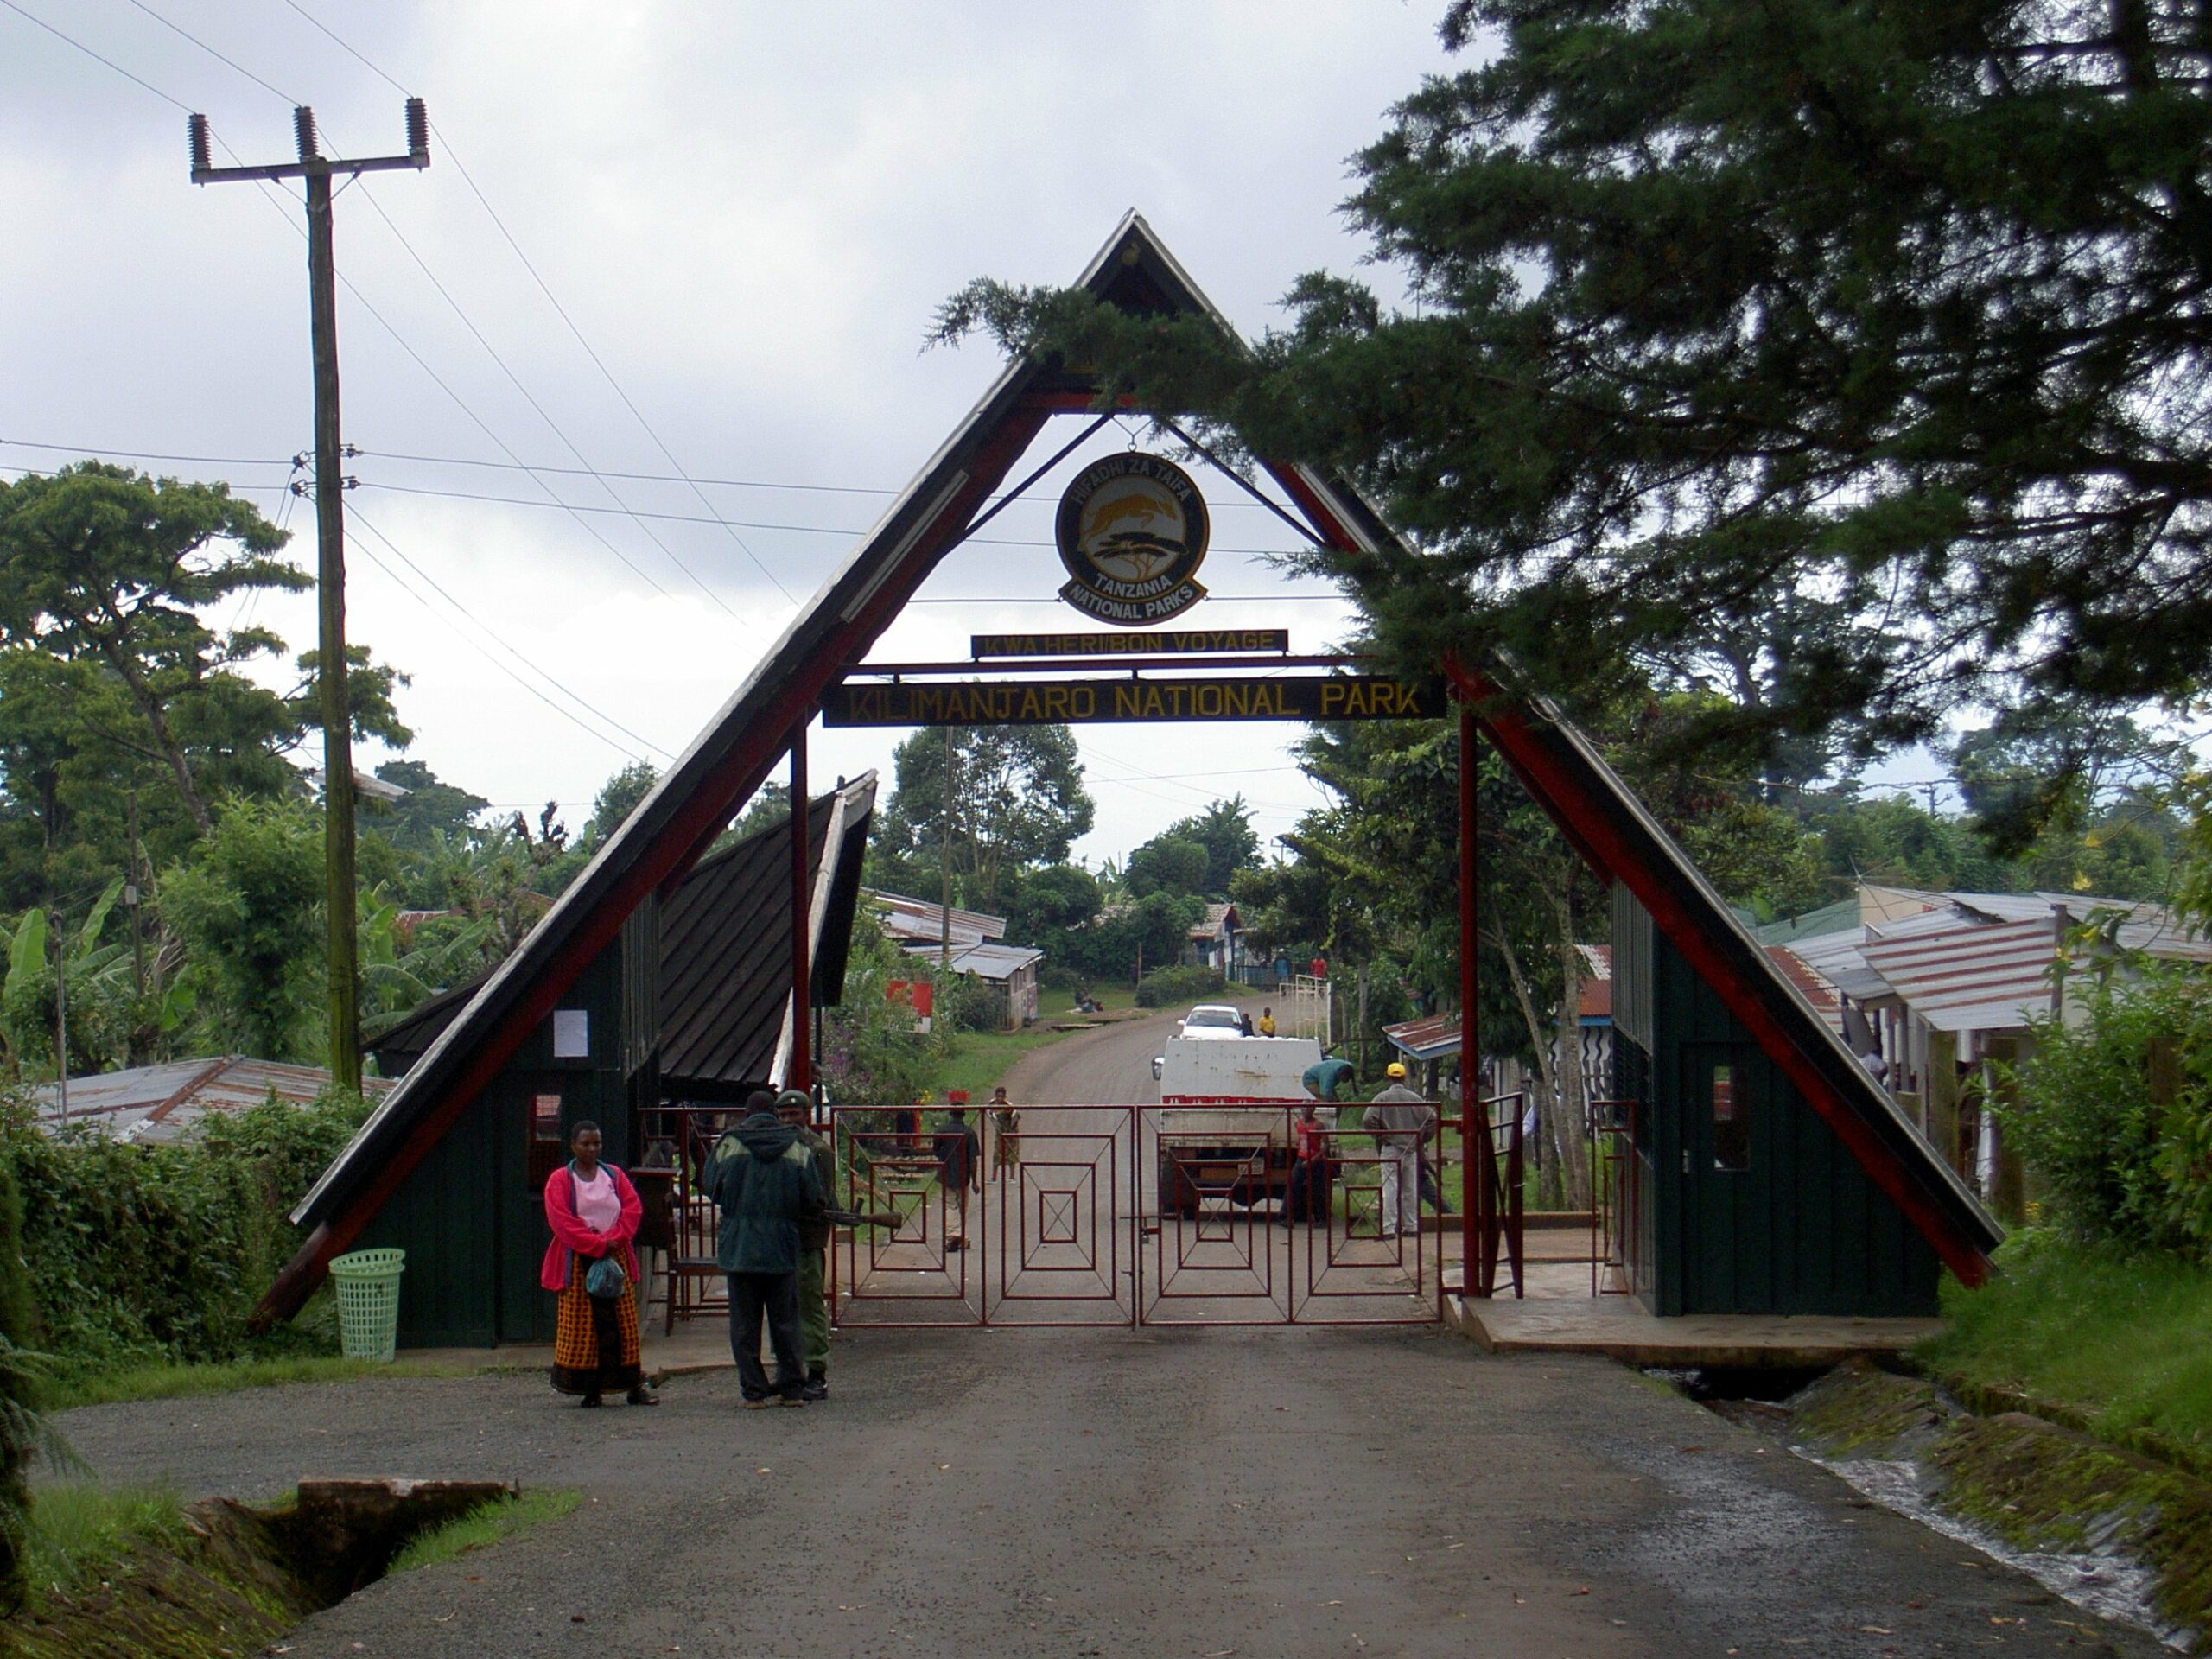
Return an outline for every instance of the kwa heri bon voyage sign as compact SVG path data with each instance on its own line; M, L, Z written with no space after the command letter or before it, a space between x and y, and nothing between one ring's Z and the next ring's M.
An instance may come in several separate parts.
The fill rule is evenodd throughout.
M1083 468L1064 491L1056 518L1055 539L1061 561L1072 579L1059 590L1059 598L1087 615L1117 626L1139 626L1178 617L1205 598L1206 591L1193 577L1205 554L1211 528L1206 506L1193 480L1174 464L1155 456L1135 452L1105 457Z

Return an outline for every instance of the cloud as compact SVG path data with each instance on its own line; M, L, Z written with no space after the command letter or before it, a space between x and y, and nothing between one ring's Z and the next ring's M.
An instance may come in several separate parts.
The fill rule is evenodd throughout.
M526 9L474 0L355 8L301 3L429 105L438 131L428 174L378 176L340 197L340 339L355 510L427 573L418 575L357 526L349 591L353 635L416 676L401 705L435 770L499 801L585 800L640 741L601 725L601 716L680 751L791 613L736 539L717 527L407 493L430 489L696 516L707 511L687 486L397 460L409 454L665 474L671 464L621 395L695 475L779 484L895 489L921 465L998 371L990 349L920 350L935 305L976 274L1046 283L1070 279L1128 206L1141 207L1211 296L1248 332L1268 327L1280 294L1305 269L1351 266L1362 250L1338 215L1345 157L1379 131L1382 111L1442 64L1430 9L1352 0L1116 7L540 3ZM144 462L152 471L223 477L311 537L311 516L283 492L289 457L311 442L303 256L297 206L248 186L187 183L182 111L0 12L0 439L257 460L253 467ZM1086 731L1101 822L1085 852L1116 855L1217 792L1242 787L1275 834L1312 793L1282 760L1289 728ZM401 147L400 95L278 1L163 0L163 14L317 111L333 150L368 154ZM129 6L24 3L211 119L243 157L282 160L291 144L286 105ZM1059 575L1049 550L984 543L957 553L926 590L976 601L910 610L878 654L962 658L969 632L1052 626ZM832 571L885 497L706 485L715 512L763 525L735 533L801 599ZM1293 625L1301 648L1332 638L1344 607L1209 604L1208 624ZM817 773L886 765L898 734L839 733L818 740ZM1217 546L1281 546L1283 531L1202 479L1217 503ZM462 176L462 165L621 386L609 386ZM266 597L255 613L302 649L313 638L312 599ZM1220 593L1273 592L1273 571L1217 553L1206 579ZM988 533L1041 543L1046 510L1023 506ZM0 465L49 467L65 454L5 447ZM678 559L738 615L703 596Z

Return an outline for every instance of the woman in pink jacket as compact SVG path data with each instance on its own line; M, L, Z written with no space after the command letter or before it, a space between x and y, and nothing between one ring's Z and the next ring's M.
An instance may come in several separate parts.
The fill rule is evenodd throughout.
M644 1384L636 1294L637 1263L632 1243L642 1218L642 1204L632 1185L621 1170L600 1160L603 1135L595 1122L576 1123L571 1139L572 1162L549 1176L543 1192L546 1217L554 1238L542 1264L541 1284L559 1294L553 1387L561 1393L581 1395L583 1408L600 1408L605 1392L622 1390L629 1404L650 1406L658 1402ZM617 1294L593 1295L586 1281L595 1264L610 1258L620 1264L624 1276Z

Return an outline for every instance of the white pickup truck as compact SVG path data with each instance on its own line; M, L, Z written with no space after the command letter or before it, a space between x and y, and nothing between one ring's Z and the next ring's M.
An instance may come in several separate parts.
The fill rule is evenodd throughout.
M1291 1160L1288 1106L1307 1098L1302 1076L1322 1058L1320 1045L1312 1038L1243 1037L1240 1030L1210 1029L1196 1017L1212 1011L1202 1005L1165 1046L1166 1052L1153 1062L1164 1109L1159 1115L1159 1188L1162 1208L1195 1216L1201 1192L1226 1194L1236 1205L1249 1205L1284 1195Z

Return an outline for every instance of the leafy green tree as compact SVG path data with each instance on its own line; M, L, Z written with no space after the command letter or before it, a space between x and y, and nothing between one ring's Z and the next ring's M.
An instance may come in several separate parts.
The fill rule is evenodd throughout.
M1154 893L1198 896L1207 893L1208 851L1204 843L1168 831L1144 843L1131 852L1123 880L1130 894L1138 897Z
M931 897L939 890L941 862L949 852L957 905L1001 913L1025 869L1065 862L1074 842L1092 828L1096 810L1084 785L1073 732L1065 725L950 728L951 819L947 823L947 730L921 730L899 745L894 755L893 792L875 826L872 877L877 885Z
M149 778L145 757L129 740L136 721L118 683L95 664L54 656L34 646L0 647L0 908L16 908L99 886L129 861L125 835L130 786Z
M1257 861L1258 837L1251 824L1249 807L1241 796L1212 802L1203 812L1179 819L1154 840L1171 839L1198 843L1206 854L1205 868L1196 884L1185 889L1219 901L1230 898L1232 877Z
M1082 976L1106 983L1135 983L1142 972L1179 961L1190 930L1204 912L1202 899L1155 891L1140 898L1109 900L1087 925L1069 930L1044 945L1052 958Z
M51 1454L60 1445L37 1408L48 1367L38 1350L40 1332L23 1247L22 1198L12 1172L0 1160L0 1611L11 1612L20 1605L25 1586L25 1557L32 1498L29 1478L31 1464L41 1452Z
M587 840L594 845L609 838L643 800L659 779L658 770L648 761L633 761L617 771L603 785L595 799L592 818L587 830Z
M933 1083L937 1066L945 1051L943 1030L917 1033L910 1004L890 1000L887 989L892 981L929 977L930 964L905 957L869 915L862 914L855 925L842 1001L824 1013L824 1047L819 1058L823 1080L833 1098L846 1103L904 1103Z
M439 778L429 765L419 760L397 760L380 763L374 773L378 779L408 790L408 794L395 803L364 803L362 829L397 846L421 852L433 851L442 838L448 842L465 838L476 830L479 817L491 804L485 798Z
M113 880L82 915L60 915L58 931L43 907L33 906L10 921L0 918L0 951L4 951L5 977L0 977L0 1067L52 1076L58 1022L57 977L67 979L68 1062L73 1077L127 1065L142 1011L136 1003L128 945L105 938L124 883Z
M1046 941L1070 929L1084 926L1097 913L1103 899L1098 879L1079 866L1052 865L1032 872L1023 878L1009 916L1009 937L1013 941L1048 948Z
M200 1032L224 1047L271 1059L313 1061L324 1051L321 1023L323 863L320 814L302 801L226 803L211 836L164 877L161 898L163 912L189 951L189 974L200 988Z
M305 573L277 554L287 537L223 486L156 481L119 467L87 461L47 477L0 484L0 639L102 664L121 684L138 725L137 739L168 768L184 808L203 835L213 828L200 773L207 757L192 753L192 728L236 723L243 702L258 702L261 724L282 729L282 699L227 671L278 643L264 630L240 629L219 638L202 613L239 594L270 589L296 591L312 585Z
M1455 0L1443 23L1449 46L1485 45L1480 60L1413 91L1357 162L1351 216L1414 302L1395 309L1362 282L1313 274L1292 289L1293 324L1249 352L1201 321L1116 313L1079 294L973 284L944 308L943 334L988 327L1012 347L1098 366L1107 391L1234 429L1260 452L1340 467L1376 493L1419 549L1411 557L1315 552L1305 563L1351 582L1387 651L1423 666L1454 645L1517 671L1577 708L1617 691L1637 663L1690 646L1716 611L1749 619L1815 594L1826 607L1765 701L1734 702L1738 720L1780 734L1851 728L1866 747L1933 735L1960 703L2083 699L2112 709L2189 696L2212 678L2212 378L2202 373L2212 267L2212 120L2201 7L2006 0L1773 0L1754 6L1667 0Z

